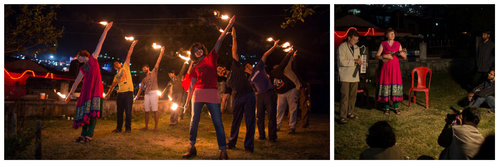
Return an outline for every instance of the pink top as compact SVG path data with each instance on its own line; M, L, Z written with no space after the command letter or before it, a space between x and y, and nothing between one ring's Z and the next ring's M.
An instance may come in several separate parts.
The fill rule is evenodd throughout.
M196 81L193 87L193 102L220 103L217 87L217 72L216 68L217 62L219 55L213 48L210 53L200 61L192 68L191 72L186 75L183 81L183 86L187 92L192 78L196 78Z
M103 98L103 88L101 76L100 69L98 62L95 58L91 57L90 57L88 62L80 68L80 72L84 73L83 83L80 96L77 101L77 107L81 106L83 104L88 100L94 97L98 97Z

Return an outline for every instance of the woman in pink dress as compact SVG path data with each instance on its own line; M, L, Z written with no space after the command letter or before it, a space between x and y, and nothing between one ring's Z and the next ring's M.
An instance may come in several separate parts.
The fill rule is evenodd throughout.
M377 100L385 103L384 107L384 111L385 115L389 115L390 105L390 101L394 102L393 103L393 109L396 114L400 114L398 102L403 100L403 86L400 67L399 60L401 57L405 61L407 57L406 54L406 50L402 48L401 44L397 41L395 41L395 29L389 28L385 33L388 40L382 42L377 53L377 59L383 60L382 70L381 68L379 83L378 92L378 96Z
M97 60L103 43L106 37L107 33L114 22L110 22L106 27L102 34L98 44L91 57L87 50L82 50L78 51L76 58L80 62L85 64L81 67L80 66L80 71L69 93L66 98L65 102L68 103L80 82L81 82L83 78L83 82L80 95L77 101L77 105L74 118L73 127L76 129L82 125L82 129L81 136L76 139L76 142L84 143L92 140L97 119L101 116L102 105L103 101L103 88L99 64Z

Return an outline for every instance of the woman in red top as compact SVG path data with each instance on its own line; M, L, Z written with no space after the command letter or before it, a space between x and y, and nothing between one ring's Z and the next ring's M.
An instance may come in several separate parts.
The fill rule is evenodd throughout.
M80 66L80 71L70 91L65 100L67 104L70 100L72 95L79 84L83 78L83 82L80 95L77 101L77 105L74 119L73 126L75 129L82 126L81 136L75 140L81 143L90 142L92 139L97 119L101 114L103 99L103 88L99 64L97 60L103 43L106 37L107 33L114 22L110 22L106 27L102 34L98 44L95 50L92 54L92 56L90 56L89 52L85 50L78 51L76 59L80 62L85 63L81 68Z
M224 31L219 37L214 47L207 56L207 48L202 43L194 43L191 48L191 58L193 62L189 70L184 79L183 85L188 94L184 108L185 110L192 98L192 108L190 128L190 145L187 153L183 154L183 158L187 158L196 156L196 150L195 146L200 115L202 109L205 104L209 109L216 132L217 139L220 152L220 159L227 159L226 144L225 134L221 117L220 104L217 88L217 61L219 56L218 51L221 46L223 40L227 34L228 31L232 26L236 18L233 16Z

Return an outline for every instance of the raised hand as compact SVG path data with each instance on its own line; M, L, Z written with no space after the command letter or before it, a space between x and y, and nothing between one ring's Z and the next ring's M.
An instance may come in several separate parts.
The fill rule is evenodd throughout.
M232 27L232 33L231 33L233 38L236 38L236 32L234 27Z
M279 45L279 41L281 41L279 39L275 41L273 47L275 47Z
M113 22L110 22L106 25L105 30L105 31L109 31L113 24Z
M298 50L295 50L293 54L293 56L294 58L297 54Z

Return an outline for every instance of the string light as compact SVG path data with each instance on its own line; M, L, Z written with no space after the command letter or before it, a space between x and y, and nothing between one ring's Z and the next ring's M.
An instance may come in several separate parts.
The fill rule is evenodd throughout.
M27 72L31 72L32 73L32 77L36 77L35 74L36 73L32 70L27 70L22 73L21 76L20 76L16 78L12 77L8 71L4 68L4 70L11 79L16 80L22 78Z
M54 74L49 72L50 73L48 73L44 76L39 75L37 76L35 72L32 70L26 70L18 77L13 77L10 73L9 71L4 68L4 70L7 76L9 76L9 78L13 80L17 80L22 78L29 72L32 74L28 76L31 77L40 77L54 79ZM67 80L74 80L72 79L64 78L60 77L56 77L56 79Z
M352 27L351 27L347 29L344 35L340 35L338 32L334 32L336 36L336 37L340 38L344 38L347 37L348 32L351 30L357 30L355 31L360 32L356 29L358 28ZM370 34L371 31L371 35L375 35L375 29L373 28L368 28L368 30L361 35L366 36Z

